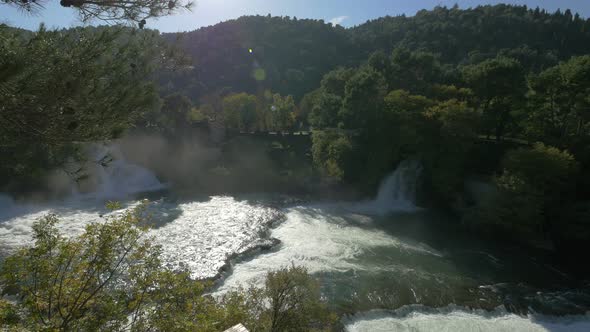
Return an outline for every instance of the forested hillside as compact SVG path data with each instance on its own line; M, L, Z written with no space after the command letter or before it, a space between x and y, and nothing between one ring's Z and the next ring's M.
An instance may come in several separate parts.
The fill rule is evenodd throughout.
M415 50L422 49L438 54L442 63L460 63L478 61L503 53L517 57L525 62L524 65L543 65L578 54L587 54L590 50L588 42L590 35L590 21L570 11L550 13L539 8L531 9L524 6L497 5L495 6L482 6L471 9L461 10L456 6L452 8L438 7L433 10L423 10L411 17L400 16L379 18L352 29L354 44L361 44L366 56L373 50L380 49L387 52L398 46L402 46Z
M174 85L174 88L184 88L190 97L199 97L218 89L228 88L232 91L242 91L254 93L267 88L282 94L292 94L299 97L316 87L323 74L336 66L352 64L354 52L348 31L341 27L334 27L322 21L284 17L251 16L229 21L187 33L175 34L163 34L166 39L173 41L178 40L189 55L195 59L195 69L180 86Z
M358 65L375 51L380 50L390 54L397 47L432 52L441 63L453 65L478 62L501 54L518 59L524 67L540 70L572 56L590 52L590 20L568 11L552 13L539 9L530 9L524 6L496 5L463 10L456 8L437 7L433 10L422 10L414 16L383 17L350 29L334 26L321 20L298 19L289 17L249 16L184 33L164 34L165 38L171 41L179 41L194 60L194 71L179 76L163 78L170 92L181 90L195 101L218 91L258 93L266 88L285 95L293 95L297 101L306 93L318 87L320 79L326 72L339 66Z

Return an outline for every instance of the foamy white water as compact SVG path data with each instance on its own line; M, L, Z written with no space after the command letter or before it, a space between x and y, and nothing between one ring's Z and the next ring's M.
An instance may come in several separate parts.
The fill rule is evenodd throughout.
M95 204L91 203L78 201L74 202L63 202L59 204L46 204L42 205L16 204L5 195L4 202L0 208L0 253L8 253L18 248L32 244L32 227L35 222L44 217L50 214L57 214L60 218L59 229L61 233L70 236L75 236L81 234L84 230L85 226L91 223L106 221L101 216L109 215L109 211L100 207L100 202Z
M582 315L558 317L535 315L524 317L508 313L504 310L499 309L489 312L479 310L473 311L458 307L451 307L436 309L427 309L415 306L410 306L393 312L375 311L362 314L358 314L344 320L346 332L387 332L391 331L408 332L470 332L474 331L483 332L575 332L590 331L590 315Z
M213 197L206 201L177 204L163 201L150 202L149 211L158 225L146 235L154 237L156 244L162 245L163 253L162 258L168 267L175 269L180 268L187 268L195 279L215 277L228 258L261 244L265 244L265 231L272 222L280 218L281 213L275 209L254 205L228 197ZM32 244L32 226L39 219L51 213L56 214L61 218L58 228L63 235L72 236L81 234L88 223L103 222L112 214L103 208L96 209L94 204L86 203L61 202L64 205L44 206L24 206L14 205L0 215L0 252L8 253L20 247ZM130 201L126 203L125 208L131 208L140 202Z
M364 202L326 204L314 206L300 206L287 209L285 215L287 220L271 231L271 236L280 240L281 244L278 250L260 255L250 260L236 264L231 274L219 289L220 293L245 284L260 284L267 272L282 267L293 265L306 267L310 273L327 272L341 272L350 271L354 273L364 271L388 270L392 273L404 273L408 271L408 267L401 265L380 265L367 263L357 259L362 255L379 248L393 248L397 253L411 252L418 255L442 256L442 254L422 243L396 237L376 227L372 216L399 211L407 212L419 209L414 204L416 192L416 184L421 168L417 161L404 161L383 183L375 200Z
M194 202L181 204L177 206L181 213L177 218L159 228L150 231L150 235L154 236L158 244L162 245L163 252L162 259L171 269L184 268L190 270L193 278L211 278L216 276L218 272L225 264L227 259L262 244L267 244L269 240L264 235L270 224L281 216L280 212L271 208L252 205L242 201L238 201L231 197L213 197L207 202Z
M121 201L126 209L138 205L138 201L128 200L130 196L137 193L146 192L162 189L164 186L153 173L142 167L127 162L116 146L97 144L91 144L87 152L90 160L84 168L88 171L89 179L84 181L91 182L94 190L83 194L79 194L75 182L71 181L72 195L60 201L40 203L17 203L7 195L0 195L0 253L10 252L17 248L31 244L32 238L32 227L35 222L49 214L57 214L60 219L59 229L65 236L75 236L81 234L84 230L86 225L97 222L104 222L112 213L105 208L105 202L109 200Z
M357 227L368 226L373 222L370 217L340 211L332 206L318 207L296 207L285 210L286 220L272 230L271 236L281 241L279 248L275 251L261 254L245 262L238 263L219 290L223 292L240 285L252 283L257 284L261 283L266 273L277 268L289 266L293 264L306 267L310 273L326 272L367 271L386 270L392 273L404 273L407 267L400 265L379 265L367 263L357 259L362 255L375 249L384 248L391 248L400 253L408 252L417 255L423 255L440 257L442 254L424 244L409 240L397 238L375 227Z
M189 270L193 278L214 278L229 258L269 241L264 234L270 224L282 215L278 210L237 200L231 197L213 197L204 201L175 203L162 200L150 203L149 210L157 226L146 235L154 237L156 244L162 245L162 258L168 267L175 269L181 268ZM40 204L17 204L8 196L0 195L0 254L7 254L18 248L32 244L32 227L36 221L49 214L55 214L61 219L58 228L65 236L75 236L81 234L87 225L98 222L103 222L114 213L105 209L104 205L107 200L121 201L126 209L139 205L139 201L129 199L133 194L162 189L164 186L153 173L146 169L126 162L124 157L115 146L92 145L89 149L89 154L94 161L88 165L95 191L83 194L75 194L63 201Z

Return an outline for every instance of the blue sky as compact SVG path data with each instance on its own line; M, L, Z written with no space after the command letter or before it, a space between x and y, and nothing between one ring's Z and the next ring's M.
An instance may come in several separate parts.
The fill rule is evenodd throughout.
M554 12L558 8L564 9L569 8L574 12L578 12L583 17L590 17L590 0L507 0L503 1L491 0L333 0L197 0L196 5L192 11L148 22L148 27L158 29L164 32L172 32L192 30L244 15L252 15L257 14L266 15L270 13L274 16L295 16L299 18L307 18L322 19L335 22L347 27L361 24L367 20L387 15L397 15L401 14L414 15L419 9L430 9L438 5L451 6L457 2L461 8L473 7L482 4L494 4L499 3L524 4L534 8L538 6ZM0 5L0 22L28 29L36 29L42 21L50 27L66 27L81 25L74 10L61 7L58 0L48 0L45 10L38 15L27 14L5 5Z

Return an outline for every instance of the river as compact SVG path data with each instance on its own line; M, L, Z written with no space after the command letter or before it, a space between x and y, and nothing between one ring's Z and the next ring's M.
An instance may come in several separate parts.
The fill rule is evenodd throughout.
M590 285L577 281L562 271L543 253L506 245L498 245L477 239L455 228L446 215L414 206L415 186L421 169L418 163L410 161L404 163L384 181L376 199L359 202L304 202L280 195L258 194L235 196L193 197L177 196L148 171L120 160L102 173L99 191L89 194L75 194L66 200L42 204L18 203L6 196L0 196L0 253L4 255L31 242L31 225L43 215L54 212L61 217L60 230L67 235L80 234L88 223L104 221L109 214L102 206L107 199L118 199L127 207L132 207L145 197L151 199L150 210L155 222L149 235L163 247L163 259L170 268L184 267L190 270L194 278L219 278L215 293L220 294L240 285L261 283L267 271L292 264L305 266L321 282L323 294L333 308L342 314L347 331L590 331Z

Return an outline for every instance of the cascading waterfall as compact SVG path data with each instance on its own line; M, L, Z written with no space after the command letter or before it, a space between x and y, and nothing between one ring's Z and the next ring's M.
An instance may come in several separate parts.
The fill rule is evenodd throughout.
M382 181L377 195L374 200L353 205L353 210L361 213L374 214L386 214L397 211L408 212L414 211L418 209L415 204L416 202L416 195L420 176L423 168L419 161L413 159L409 159L401 162L396 169Z
M421 164L416 160L408 159L400 163L397 169L384 180L381 185L375 203L384 205L393 203L414 205L416 198L417 186L419 176L422 170Z
M87 164L88 171L93 183L92 192L86 195L98 198L122 198L132 194L157 190L164 188L164 186L150 170L137 165L128 163L121 152L116 145L95 145L90 148L89 152L92 162Z

